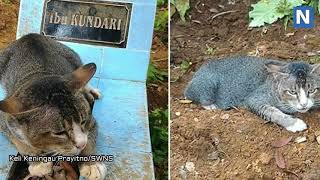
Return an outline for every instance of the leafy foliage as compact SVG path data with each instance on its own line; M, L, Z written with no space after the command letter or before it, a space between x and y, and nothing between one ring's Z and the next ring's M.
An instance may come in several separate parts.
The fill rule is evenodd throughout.
M305 0L305 4L309 6L311 6L316 10L318 11L318 14L320 14L320 5L319 0Z
M175 8L179 14L182 21L186 21L185 17L187 12L190 8L190 4L189 0L171 0L170 3L172 4L171 7L171 8Z
M168 10L166 9L167 10L157 12L154 26L154 29L157 31L167 32L168 24Z
M151 139L153 158L155 169L155 173L156 179L162 180L163 179L168 179L168 109L165 110L157 108L155 110L149 113L149 126L151 135ZM168 0L157 0L157 10L155 22L154 26L155 32L155 36L159 37L166 45L168 41L168 15L169 17L168 8ZM149 65L147 77L147 84L152 83L160 84L164 82L167 83L168 81L168 71L162 71L158 69L151 63Z
M159 168L156 168L162 170L163 172L156 173L156 179L168 179L168 126L168 109L164 110L158 109L156 109L149 114L150 130L153 155L154 165Z
M271 24L277 21L277 20L288 16L291 15L293 7L303 5L304 1L300 0L260 0L259 2L253 5L252 4L253 10L249 12L249 17L251 21L249 25L251 27L259 27L265 25L265 23L270 24Z
M157 6L163 6L168 4L168 0L157 0Z
M157 9L155 21L154 26L155 34L160 38L163 43L167 44L168 42L168 22L169 20L168 15L169 17L168 8L168 0L157 0Z
M168 79L168 73L164 71L159 70L151 63L150 63L148 68L147 79L148 82L155 82L164 81Z
M213 55L215 53L215 49L211 47L207 44L206 45L206 49L205 54L208 55Z
M192 64L193 63L187 60L183 60L181 64L180 65L180 69L181 67L182 71L186 72L190 67Z

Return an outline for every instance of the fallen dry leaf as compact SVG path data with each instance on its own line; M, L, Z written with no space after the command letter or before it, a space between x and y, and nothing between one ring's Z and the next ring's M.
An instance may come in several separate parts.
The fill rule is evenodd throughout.
M275 159L276 163L279 168L284 169L286 166L285 160L282 153L278 151L276 151L275 155Z
M294 32L290 33L285 34L286 37L289 37L294 35L296 33Z
M271 144L273 147L279 148L286 145L291 141L293 137L292 136L288 138L284 137L280 138L279 140L275 141Z
M180 100L179 103L185 104L189 104L193 102L190 100L186 100L188 99L184 100Z

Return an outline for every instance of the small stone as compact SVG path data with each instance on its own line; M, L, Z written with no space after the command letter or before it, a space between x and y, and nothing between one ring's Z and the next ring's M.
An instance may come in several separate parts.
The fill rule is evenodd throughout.
M199 119L198 118L194 118L194 120L195 122L199 122Z
M225 6L220 4L217 6L223 9L225 8Z
M305 137L297 137L295 140L296 143L302 143L307 141L307 138Z
M181 114L181 112L176 112L175 114L176 116L180 116Z
M229 114L225 114L220 117L222 120L227 120L231 117L230 116Z
M183 180L187 179L187 173L184 167L185 166L181 166L179 172L180 175Z
M214 145L217 146L219 145L220 141L218 138L214 137L212 139Z
M266 153L262 153L259 157L259 159L261 162L261 163L265 165L269 164L272 158L272 156L271 155Z
M208 155L208 159L211 160L218 160L219 158L219 153L216 151L213 152L209 154Z
M186 167L187 171L192 172L195 170L195 166L193 162L186 162L185 169Z
M304 163L308 166L310 166L312 163L312 161L308 159L308 161L307 159Z
M187 99L183 99L183 100L178 101L183 104L188 104L192 103L192 101Z
M218 13L219 11L215 8L211 8L209 11L212 13Z

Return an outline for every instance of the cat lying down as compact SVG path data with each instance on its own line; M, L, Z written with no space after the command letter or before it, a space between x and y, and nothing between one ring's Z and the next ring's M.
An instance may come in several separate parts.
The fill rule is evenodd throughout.
M87 83L93 76L96 70L96 65L93 63L82 65L80 58L76 53L66 46L56 41L37 34L30 34L25 36L13 43L7 48L0 52L0 73L1 83L6 92L6 98L0 102L0 127L3 132L16 147L20 154L25 155L39 156L52 155L64 155L68 156L79 155L84 156L96 154L96 147L97 125L92 115L92 111L94 99L100 96L99 92L88 87ZM90 180L93 179L97 180L104 179L106 172L106 168L104 164L100 162L84 162L80 164L80 175L85 177ZM52 172L53 162L31 162L29 166L29 171L31 176L35 176L42 177Z
M203 66L194 74L193 78L188 84L184 93L186 98L201 104L206 109L226 109L232 107L245 107L258 115L264 119L275 123L284 127L289 131L295 132L307 129L307 126L304 121L291 115L298 112L304 113L311 109L319 107L320 103L320 68L319 64L312 65L302 62L292 62L288 63L275 60L263 59L255 57L245 56L237 56L211 61Z

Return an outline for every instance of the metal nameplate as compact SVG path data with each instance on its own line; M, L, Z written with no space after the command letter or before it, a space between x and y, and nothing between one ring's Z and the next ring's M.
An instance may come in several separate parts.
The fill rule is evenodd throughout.
M62 0L45 0L42 23L42 34L46 36L52 37L58 40L103 45L124 48L126 47L128 35L131 13L132 7L132 3L124 3L104 1Z

